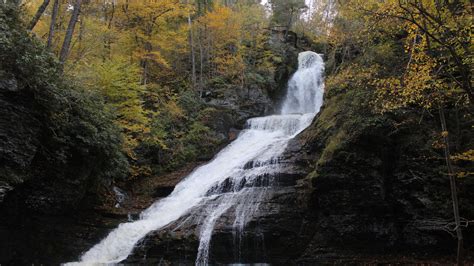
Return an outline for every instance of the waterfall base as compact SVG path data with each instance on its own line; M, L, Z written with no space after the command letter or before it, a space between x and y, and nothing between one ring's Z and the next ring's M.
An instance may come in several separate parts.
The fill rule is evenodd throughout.
M209 263L221 263L225 264L242 263L264 263L281 264L295 260L311 239L314 218L309 217L312 209L307 205L310 200L311 185L304 178L307 174L307 158L303 160L294 156L299 148L296 141L291 141L287 151L278 161L279 173L272 177L272 188L263 185L268 182L260 181L262 185L254 187L256 195L258 190L264 194L259 200L251 203L255 207L258 205L258 211L246 225L240 235L232 225L235 218L235 209L228 209L216 222L210 243ZM149 234L137 244L132 253L123 263L128 264L171 262L175 263L194 264L196 260L201 228L198 222L188 220L196 213L204 212L210 207L206 205L200 205L193 209L190 214L179 219L166 227ZM163 177L155 178L159 185L167 185L171 181L176 183L183 176L190 172L190 167ZM137 187L149 197L155 194L156 189L161 191L161 186L156 187L147 182ZM139 196L140 201L146 199ZM247 206L250 210L254 207Z
M217 219L211 239L209 253L209 264L220 263L224 264L241 263L268 263L281 265L295 260L305 248L311 239L313 224L308 216L309 208L302 208L309 200L310 192L307 188L311 186L301 179L305 174L302 169L289 162L288 157L285 164L285 158L281 163L284 170L277 178L279 184L266 191L264 196L252 204L258 204L258 211L247 224L242 232L238 233L232 225L234 218L234 210L230 209ZM181 263L186 264L195 264L199 242L200 226L193 222L185 222L190 216L185 216L165 228L150 234L136 246L134 250L124 263L150 263L169 262L175 264ZM208 206L198 206L195 211L204 211ZM266 189L262 187L256 189Z

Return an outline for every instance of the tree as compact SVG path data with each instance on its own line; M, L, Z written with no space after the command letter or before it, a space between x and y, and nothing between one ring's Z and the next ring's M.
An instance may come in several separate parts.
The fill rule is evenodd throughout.
M38 9L36 13L30 22L28 26L28 30L31 31L35 26L46 9L49 4L50 0L44 0L43 2Z
M134 55L139 58L142 69L142 83L147 84L149 80L150 64L158 64L164 67L169 67L168 63L162 54L159 43L164 40L160 38L164 34L160 31L164 31L169 27L174 25L169 22L178 19L186 19L189 12L185 5L176 0L166 0L162 1L139 1L132 4L121 4L124 26L134 34L134 39L138 47Z
M74 5L73 8L71 17L67 28L62 47L60 53L59 58L60 64L64 65L69 53L71 42L74 32L75 26L78 20L82 3L82 0L76 0Z
M81 78L85 84L87 84L89 88L93 88L101 93L105 100L106 105L116 116L116 123L122 130L125 140L124 145L124 149L130 158L135 158L134 148L142 141L149 132L148 124L149 124L148 112L144 109L142 97L146 88L140 84L139 73L139 67L135 64L131 64L122 59L116 58L117 59L95 62L88 66L88 70L83 70Z
M212 11L203 16L199 20L200 26L206 29L206 41L208 45L209 57L209 63L213 66L209 66L211 75L216 74L227 76L231 79L237 78L237 80L241 80L242 76L243 63L241 51L242 31L242 21L238 14L233 11L229 8L224 6L216 6Z
M278 26L284 26L286 29L286 35L301 14L303 10L307 8L304 0L271 0L270 3L272 10L272 21Z
M194 40L193 25L191 17L191 13L188 13L187 20L188 20L189 32L189 43L191 60L192 70L192 84L194 90L196 87L196 60L194 44Z
M47 42L47 48L51 48L54 37L55 32L55 28L58 14L59 8L59 0L54 0L52 14L51 13L51 18L49 30Z
M439 69L439 74L452 81L455 86L463 90L469 98L471 102L474 102L474 96L472 86L472 71L471 43L470 34L472 21L471 14L471 5L470 1L455 1L451 3L448 1L431 1L427 0L405 1L392 0L384 3L376 3L370 8L363 8L364 11L378 19L385 19L390 18L397 19L414 27L422 34L426 35L431 55L435 56L438 63L444 61L443 66Z

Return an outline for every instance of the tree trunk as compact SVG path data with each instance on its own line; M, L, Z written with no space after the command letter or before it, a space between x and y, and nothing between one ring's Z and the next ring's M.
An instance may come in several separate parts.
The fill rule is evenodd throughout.
M203 31L199 30L199 46L200 64L200 69L199 86L200 98L204 97L203 96L203 58L204 56L202 42L202 32Z
M30 31L33 29L46 9L49 4L50 0L44 0L43 2L38 9L36 13L30 22L28 28L26 28Z
M79 23L79 32L78 37L79 49L83 48L82 47L82 43L84 34L84 20L81 19ZM71 46L74 47L74 44Z
M47 47L48 49L51 48L54 36L56 23L59 7L59 0L54 0L53 7L50 24L48 37L47 42Z
M144 48L146 53L145 57L141 59L142 73L142 77L141 84L143 85L147 85L148 81L148 59L147 57L149 54L153 49L152 45L150 41L148 41L144 43ZM148 36L149 40L151 37L151 30Z
M194 40L194 36L192 26L192 22L191 15L192 14L188 13L187 20L188 20L189 34L189 39L190 53L192 68L192 86L193 90L196 89L196 68L195 57ZM186 0L186 2L184 3L188 4L188 0Z
M194 42L194 38L192 26L192 22L190 14L188 14L189 35L189 42L191 53L192 72L192 85L194 90L196 86L196 68L195 57Z
M109 15L109 10L104 5L104 22L106 23L108 31L112 28L112 24L114 19L115 11L115 4L112 0L111 5L111 10ZM112 39L108 35L104 40L104 44L105 54L103 57L103 61L104 61L111 58L111 49Z
M461 226L459 210L459 205L457 191L456 178L453 171L450 156L449 138L449 134L447 128L444 110L440 104L439 108L439 112L442 130L442 134L444 143L444 153L450 181L450 185L454 216L455 220L455 227L457 239L457 263L458 265L462 264L463 256L463 236Z
M288 37L288 34L290 30L292 24L293 16L293 9L291 9L290 15L288 23L286 27L284 39L284 42L286 42Z
M147 59L142 59L141 66L142 64L142 73L141 84L143 85L147 85L147 74L148 68Z
M82 0L76 0L72 14L67 28L62 47L60 52L59 61L63 66L68 56L71 42L73 35L76 23L77 23L80 12L81 4L82 4Z

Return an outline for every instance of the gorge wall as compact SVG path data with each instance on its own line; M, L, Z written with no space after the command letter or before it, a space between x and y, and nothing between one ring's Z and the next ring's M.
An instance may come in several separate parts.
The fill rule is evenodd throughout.
M430 143L438 126L436 119L403 114L381 115L373 112L370 106L370 91L362 87L349 91L328 87L324 105L311 126L291 142L281 161L283 168L280 174L276 177L279 181L270 194L259 202L259 211L245 229L238 243L229 224L230 214L225 215L218 220L211 242L210 257L212 263L233 263L237 261L245 263L264 262L279 265L311 265L323 263L386 262L410 263L433 262L449 262L454 260L457 240L453 237L452 210L448 177L444 174L445 168L443 160L433 155L437 153ZM130 263L140 263L145 257L149 262L194 263L199 240L192 227L183 226L181 221L177 221L164 230L148 235L126 261ZM471 192L474 182L469 179L462 179L459 185L462 217L472 221L474 198ZM474 236L474 232L470 226L464 230L465 243L471 243ZM468 261L472 247L468 244L465 246ZM472 134L466 129L462 129L463 134Z

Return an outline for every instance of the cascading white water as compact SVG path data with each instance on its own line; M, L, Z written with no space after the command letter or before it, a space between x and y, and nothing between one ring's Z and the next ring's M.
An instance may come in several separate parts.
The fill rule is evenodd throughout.
M213 230L218 218L231 209L235 210L235 218L233 224L236 235L241 234L245 225L258 210L258 203L266 190L271 188L271 177L278 173L278 161L290 140L309 125L321 106L324 92L322 74L324 67L322 58L316 53L308 51L299 54L299 67L289 82L287 95L280 114L269 116L249 119L245 130L240 133L238 138L216 155L212 161L196 169L182 181L176 187L170 196L155 203L142 213L139 220L121 224L104 239L84 254L79 262L70 264L117 263L127 258L136 244L149 233L164 227L187 214L192 216L193 208L204 205L204 209L194 216L200 216L200 241L196 265L207 265L209 248Z
M318 113L322 104L323 92L323 81L322 72L324 69L323 59L315 53L311 52L304 52L299 54L299 62L298 69L288 83L288 92L281 111L282 114L299 113Z

